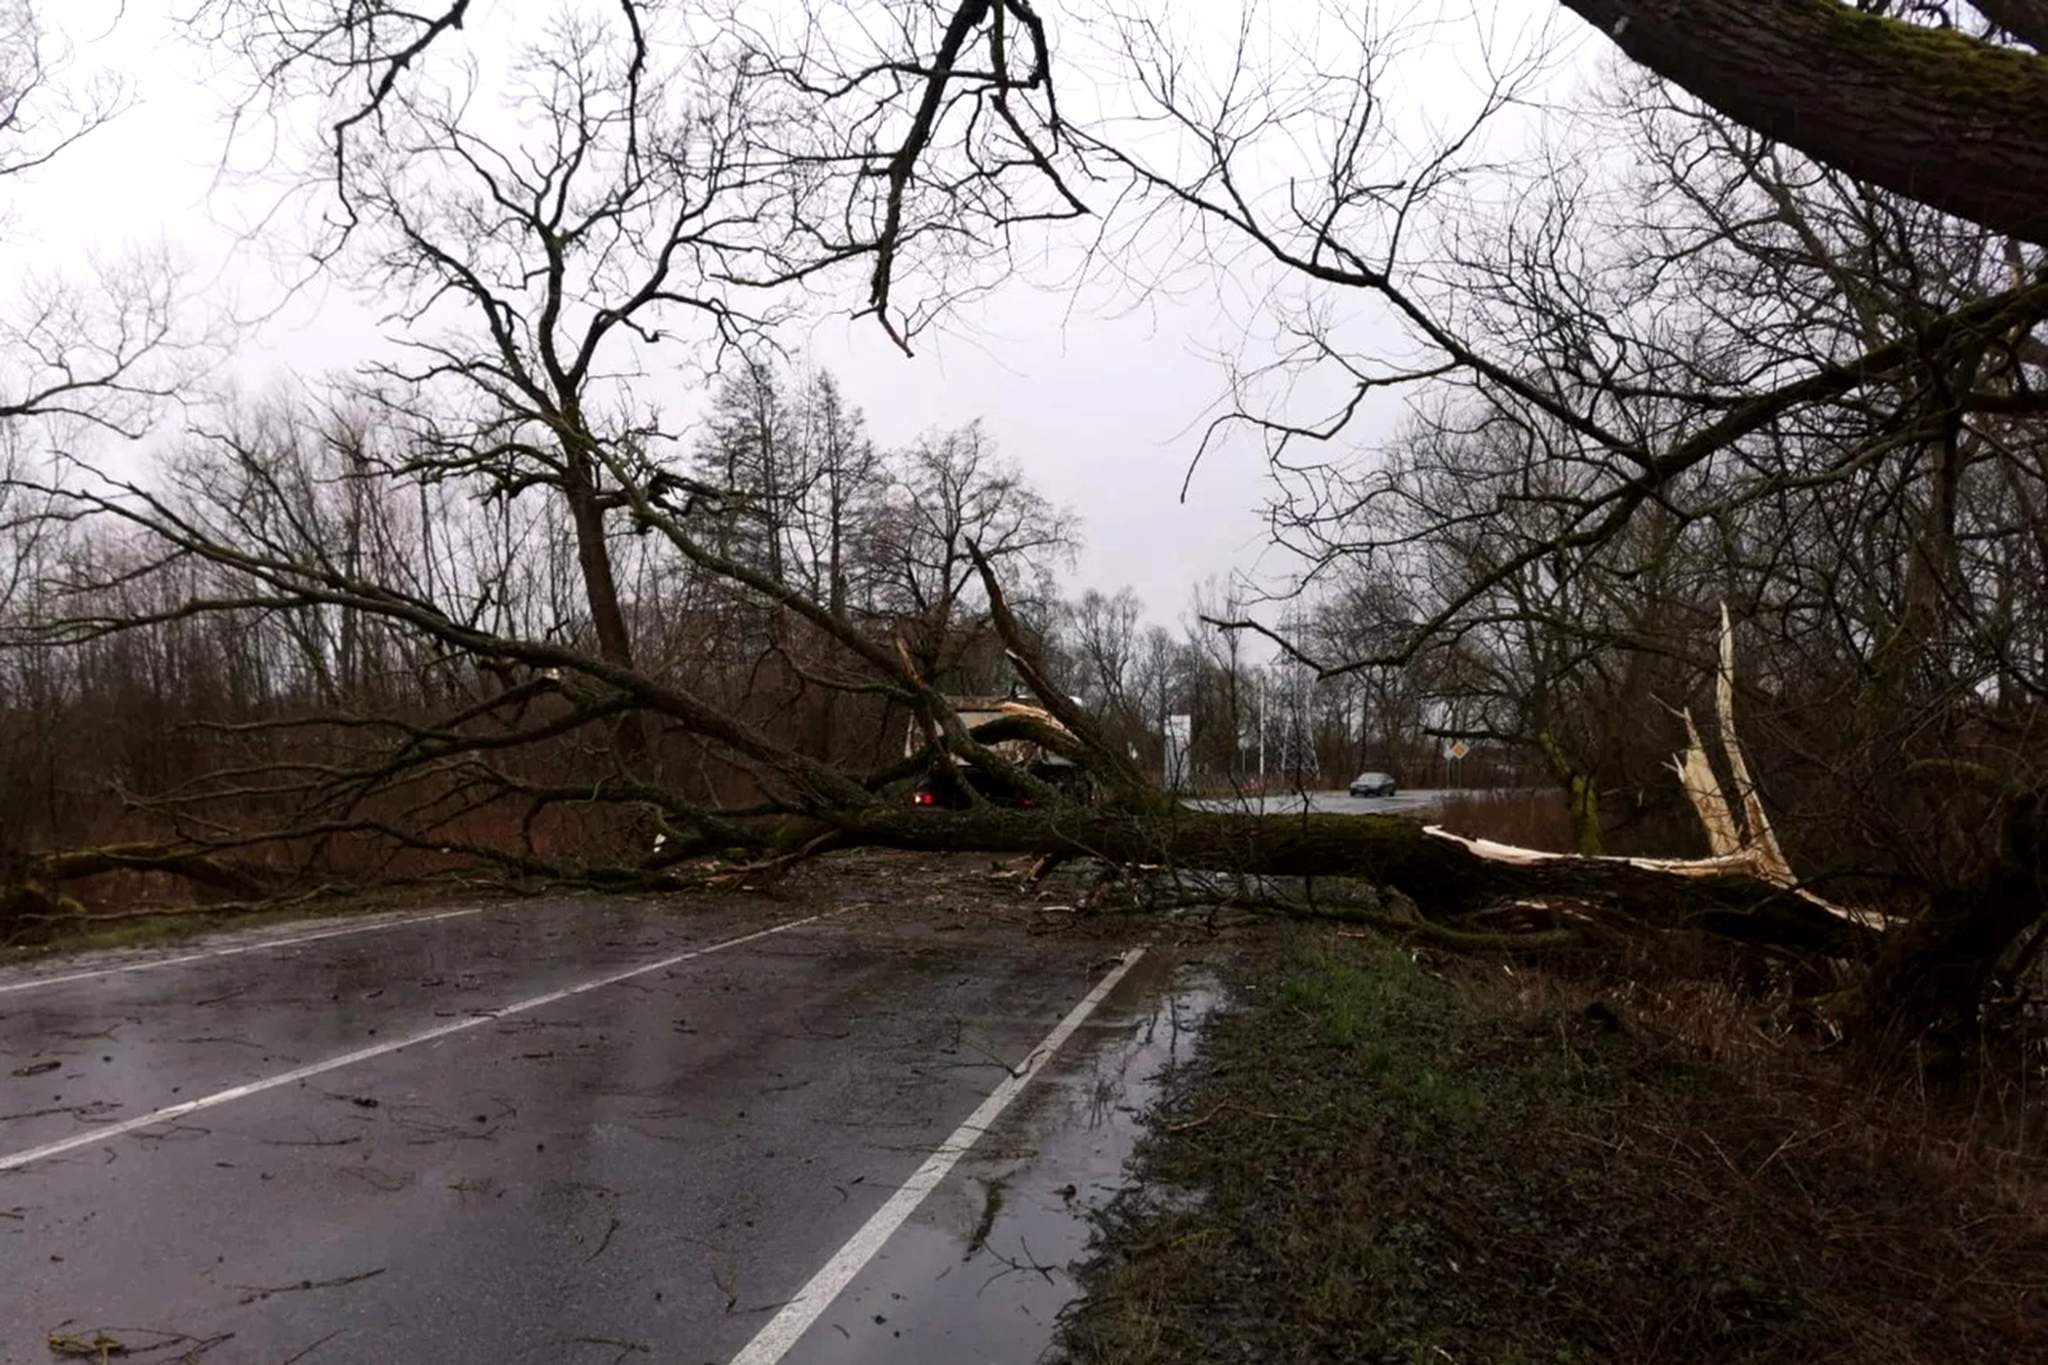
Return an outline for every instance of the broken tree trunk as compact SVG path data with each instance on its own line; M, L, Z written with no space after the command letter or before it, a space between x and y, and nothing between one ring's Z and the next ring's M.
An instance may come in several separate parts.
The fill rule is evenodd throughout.
M1720 610L1720 637L1716 689L1716 717L1723 754L1733 779L1735 798L1732 803L1722 788L1689 710L1678 711L1688 739L1688 748L1674 758L1671 765L1702 826L1712 858L1740 862L1762 878L1782 887L1794 887L1797 883L1761 801L1739 741L1734 708L1735 651L1732 623L1724 603Z

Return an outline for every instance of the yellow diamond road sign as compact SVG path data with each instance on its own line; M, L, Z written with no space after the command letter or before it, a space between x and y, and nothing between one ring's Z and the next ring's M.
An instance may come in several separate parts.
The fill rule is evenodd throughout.
M1450 757L1461 760L1471 751L1469 747L1464 741L1460 740L1454 742L1449 751Z

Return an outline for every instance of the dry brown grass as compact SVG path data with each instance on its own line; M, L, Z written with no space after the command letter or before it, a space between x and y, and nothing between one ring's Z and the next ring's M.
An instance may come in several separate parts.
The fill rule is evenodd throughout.
M1483 838L1546 851L1569 852L1577 850L1563 793L1546 789L1513 789L1504 791L1455 793L1436 807L1432 820L1453 832L1469 838Z

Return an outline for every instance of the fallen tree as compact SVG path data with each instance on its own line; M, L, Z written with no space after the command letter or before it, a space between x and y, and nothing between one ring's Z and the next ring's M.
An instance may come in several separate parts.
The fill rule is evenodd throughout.
M1046 717L1022 707L971 729L901 653L759 571L712 552L623 465L620 482L639 497L638 514L694 563L775 603L833 639L867 667L861 686L885 688L907 706L929 741L911 757L865 774L849 773L776 741L665 680L564 645L492 634L414 597L352 578L321 555L229 542L195 515L134 484L105 493L42 489L143 529L175 550L231 570L247 591L180 610L326 603L399 622L493 668L478 675L478 695L432 726L337 715L287 718L269 726L341 725L385 740L357 767L287 765L234 771L178 792L155 808L169 818L252 797L287 815L266 827L189 836L177 842L46 853L24 862L21 884L49 887L123 869L168 873L236 894L295 882L287 869L253 862L250 853L351 835L436 853L502 879L615 888L676 887L707 876L747 881L850 846L1094 859L1122 868L1211 870L1237 876L1345 879L1401 889L1438 925L1451 926L1505 903L1563 902L1601 908L1601 927L1703 933L1781 954L1857 963L1885 959L1885 932L1798 887L1775 847L1753 792L1737 792L1744 821L1698 785L1705 768L1697 749L1679 764L1715 838L1714 856L1692 861L1546 854L1461 838L1409 818L1195 808L1162 791L1100 735L1089 713L1054 684L987 558L976 555L993 625ZM534 784L496 765L496 756L567 729L597 727L625 709L715 745L752 776L762 798L744 806L706 806L632 772L638 752L613 751L613 775L595 784ZM443 813L513 804L533 813L563 803L608 806L657 830L647 855L635 861L567 862L525 848L453 838L439 817L408 824L368 812L381 799L430 792ZM1025 805L986 799L970 787L968 809L938 812L909 805L903 786L941 763L966 766ZM1094 775L1092 801L1048 786L1003 754L1018 739L1075 757ZM79 616L52 624L57 639L81 642L150 623ZM1925 938L1893 971L1924 974L1959 942L1953 929ZM1722 737L1741 772L1728 685L1722 687ZM1724 684L1733 676L1732 632L1723 624Z

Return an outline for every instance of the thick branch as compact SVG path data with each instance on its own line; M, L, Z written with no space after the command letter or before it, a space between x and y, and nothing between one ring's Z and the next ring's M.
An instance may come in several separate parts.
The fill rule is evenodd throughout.
M1564 0L1634 59L1737 121L1854 176L2023 240L2048 244L2048 58L1977 40L1951 29L1929 28L1865 12L1834 0ZM1994 19L2030 41L2043 15L2038 4L1980 5Z

